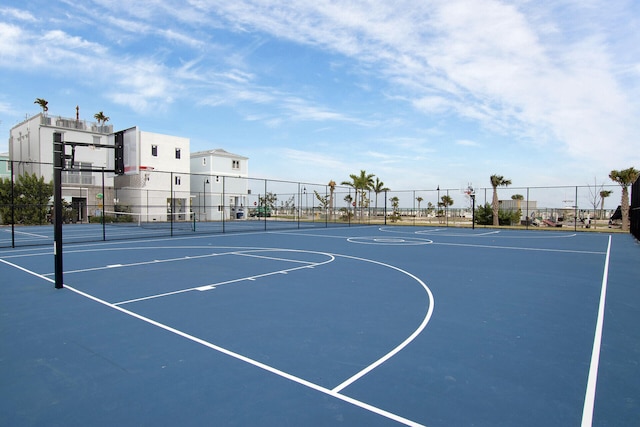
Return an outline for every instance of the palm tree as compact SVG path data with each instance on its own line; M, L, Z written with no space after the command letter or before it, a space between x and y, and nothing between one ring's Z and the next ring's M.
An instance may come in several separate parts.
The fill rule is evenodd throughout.
M448 195L442 195L438 204L438 205L444 209L444 213L443 217L442 222L446 222L448 225L448 207L453 205L454 204L454 200Z
M445 208L446 209L454 204L454 200L449 196L447 195L443 195L441 198L441 206Z
M48 101L42 98L35 98L37 99L33 102L38 105L42 108L43 114L45 117L48 110Z
M401 217L399 209L399 199L397 196L394 196L388 200L391 201L392 206L392 210L391 221L395 222L401 219Z
M516 201L516 208L519 210L521 210L521 204L524 199L525 201L525 197L523 195L519 194L515 194L511 196L511 199L515 201Z
M98 126L104 125L106 122L110 120L110 118L109 117L104 115L103 111L100 111L94 115L94 117L98 123Z
M424 199L420 196L416 198L416 199L418 203L418 217L420 217L420 207L421 203Z
M334 199L334 194L336 185L336 181L330 180L328 184L329 189L330 193L329 206L330 213L329 214L330 219L331 219L333 215Z
M612 190L601 190L599 194L601 200L600 207L600 211L601 211L600 215L600 219L602 219L603 215L604 206L605 198L609 197L613 192Z
M351 181L343 181L342 184L354 188L356 193L355 197L356 205L360 205L361 210L365 202L366 194L366 190L372 189L374 184L373 181L374 174L367 174L365 170L361 170L360 175L350 174ZM360 195L360 201L358 204L358 192ZM362 211L361 214L362 217Z
M378 203L378 195L383 192L390 191L390 189L384 186L384 182L380 181L378 177L376 177L375 182L372 188L375 193L376 197L375 204L376 215L377 215Z
M614 170L609 174L609 178L620 185L622 188L621 209L622 217L622 231L629 231L629 198L628 187L636 181L640 175L640 171L639 171L632 167L620 171Z
M497 191L497 186L507 186L512 184L511 180L506 179L500 175L495 174L490 176L490 179L493 190L492 210L493 216L493 226L499 226L499 201Z

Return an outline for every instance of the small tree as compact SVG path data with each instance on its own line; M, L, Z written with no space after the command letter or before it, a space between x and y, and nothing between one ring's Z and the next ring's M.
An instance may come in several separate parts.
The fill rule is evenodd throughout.
M267 192L264 197L260 196L258 197L259 201L259 205L264 207L267 208L267 207L274 211L275 211L276 207L277 199L277 195L271 192Z
M319 206L325 213L329 206L330 200L330 196L328 195L321 195L318 191L314 190L314 193L316 198L319 202Z
M0 224L11 224L13 220L11 205L13 201L11 191L11 178L0 178Z
M441 206L445 208L446 209L454 204L454 200L448 195L443 195L441 198Z
M491 225L493 222L492 207L488 202L483 205L479 205L476 209L475 215L476 223L479 225Z
M48 101L42 98L36 98L36 99L34 102L34 103L39 105L42 109L43 116L46 116L46 114L48 110Z
M376 199L375 200L375 208L376 214L377 216L378 206L378 195L383 192L390 191L390 189L386 187L385 186L384 182L380 181L378 177L377 176L373 185L373 190L375 194Z
M426 215L429 216L435 211L435 207L432 202L428 202L426 210Z
M343 181L341 185L346 185L353 188L356 192L355 197L356 205L360 207L362 217L362 209L367 201L366 196L366 191L373 188L374 184L373 177L376 175L372 174L367 174L365 170L361 170L359 175L354 174L350 174L351 181ZM358 200L358 196L360 196L360 200Z
M391 201L392 205L392 214L390 217L392 222L396 222L400 220L401 218L399 207L399 198L395 196L389 199Z
M623 231L629 231L629 198L628 187L636 181L640 175L640 171L639 171L632 167L620 171L614 170L609 174L609 178L620 185L622 188L621 205L622 223L621 227Z
M492 211L493 223L494 227L499 225L499 200L497 192L497 187L502 186L507 186L512 184L511 180L507 179L500 175L495 174L490 176L490 181L493 188Z
M333 216L334 204L334 194L336 186L336 182L332 180L330 180L328 184L329 189L330 193L329 204L329 214L330 220Z
M601 190L599 194L600 198L600 219L603 219L604 213L604 207L605 199L610 196L613 192L612 190Z
M353 196L350 195L352 194L348 194L342 199L346 202L347 206L347 207L340 208L340 212L342 212L342 218L343 220L348 221L352 218L353 214L351 210L351 206L353 202Z
M97 112L94 116L101 130L105 123L111 119L109 117L104 115L103 111Z
M493 213L493 207L489 203L485 203L485 205L479 205L476 209L475 216L476 220L476 224L481 225L491 225L495 224ZM521 211L511 211L499 210L498 215L498 225L510 225L518 221L521 215Z
M25 174L19 176L14 186L15 223L26 224L42 224L46 222L48 213L50 208L49 204L53 194L53 183L45 183L43 177L37 177L36 174Z

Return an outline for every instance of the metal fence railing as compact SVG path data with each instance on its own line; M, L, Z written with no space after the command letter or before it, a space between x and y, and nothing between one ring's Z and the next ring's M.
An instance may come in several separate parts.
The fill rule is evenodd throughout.
M62 183L64 238L67 243L139 237L171 236L198 233L216 233L385 224L449 227L493 227L491 207L494 188L476 188L474 211L471 196L457 188L442 188L419 190L358 191L350 186L226 176L211 174L183 174L153 170L141 171L139 175L118 176L100 171L86 172L86 167L83 172L65 171ZM530 229L559 228L602 230L619 227L620 223L611 219L621 201L621 190L619 185L531 187L498 187L500 225ZM0 183L0 247L49 244L54 236L41 226L52 225L52 183L53 168L51 164L0 160L0 172L6 171ZM638 228L638 191L636 182L633 189L632 227Z
M636 239L640 240L640 176L632 186L631 191L630 216L630 232L634 235Z

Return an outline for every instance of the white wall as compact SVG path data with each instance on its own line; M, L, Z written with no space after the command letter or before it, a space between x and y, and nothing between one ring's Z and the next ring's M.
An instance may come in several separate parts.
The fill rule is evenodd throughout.
M133 212L142 214L143 221L168 221L167 213L170 209L175 213L181 213L180 217L174 217L174 220L187 220L191 219L190 184L189 174L190 170L190 142L189 138L140 131L140 144L138 148L139 164L141 168L139 175L135 175L117 178L116 183L123 187L118 190L119 204L129 206ZM172 198L174 202L173 208L169 203ZM179 149L180 158L176 157Z
M191 191L194 196L194 211L198 219L204 221L216 221L232 219L236 219L236 214L241 207L246 208L248 188L248 181L243 178L248 178L248 158L230 153L221 149L211 150L191 153ZM247 212L244 208L244 214L246 219Z

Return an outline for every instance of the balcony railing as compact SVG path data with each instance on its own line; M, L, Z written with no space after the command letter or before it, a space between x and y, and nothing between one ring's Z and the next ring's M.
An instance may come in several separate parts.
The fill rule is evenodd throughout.
M113 125L101 124L99 125L94 122L88 122L84 120L78 120L70 118L64 118L59 116L54 118L47 116L41 116L41 125L54 126L62 128L91 131L89 132L108 134L113 133Z

